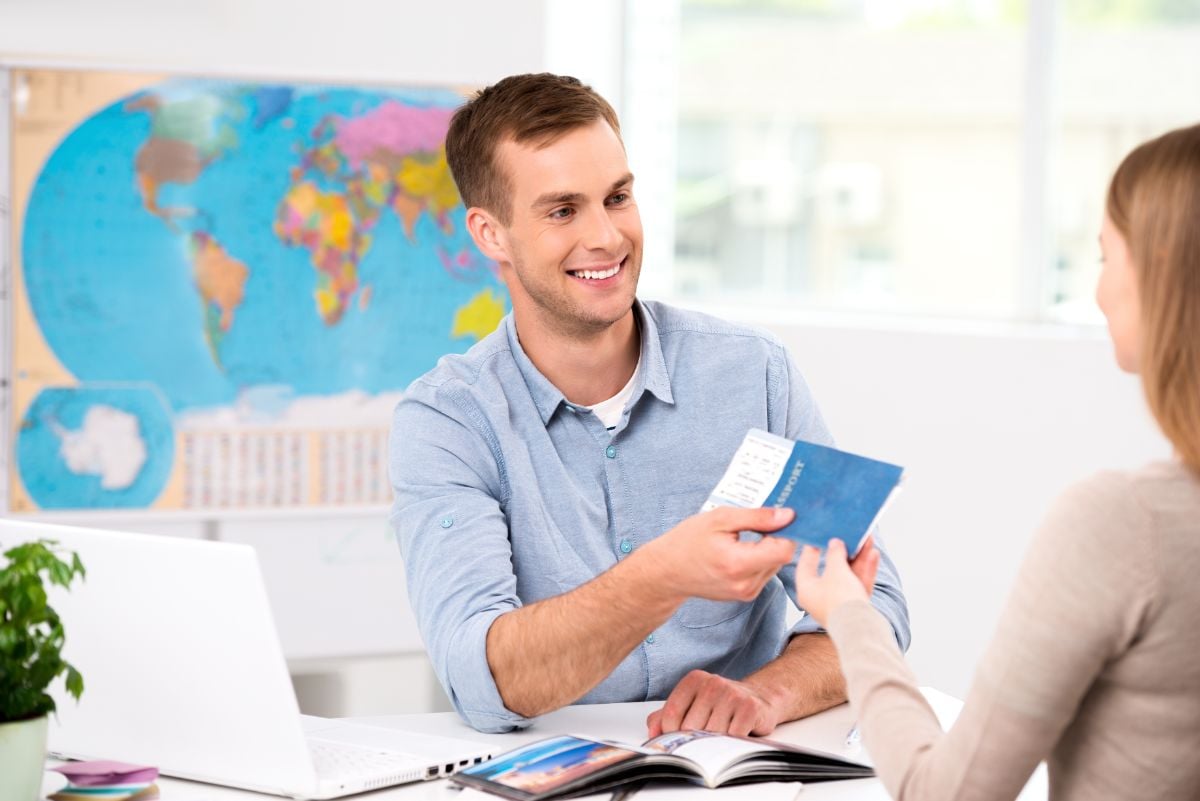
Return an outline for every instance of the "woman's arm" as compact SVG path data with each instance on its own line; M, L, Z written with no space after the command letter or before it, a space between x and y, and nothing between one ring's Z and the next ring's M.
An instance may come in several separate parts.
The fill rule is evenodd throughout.
M1121 476L1105 473L1063 494L1034 538L993 639L978 669L960 717L944 735L894 642L889 625L862 598L841 602L856 577L832 553L824 575L817 579L811 553L801 556L797 592L818 594L816 605L828 614L827 627L839 651L851 704L856 710L863 739L889 792L898 799L1011 799L1018 794L1036 765L1051 753L1106 661L1129 648L1150 606L1157 581L1150 552L1149 518Z

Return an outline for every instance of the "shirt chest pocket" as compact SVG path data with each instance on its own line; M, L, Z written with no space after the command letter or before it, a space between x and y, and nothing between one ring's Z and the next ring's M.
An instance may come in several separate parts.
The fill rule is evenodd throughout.
M699 598L690 598L676 612L673 619L683 627L697 629L710 627L726 623L745 614L754 606L754 602L716 601ZM673 528L685 519L697 513L708 495L707 490L693 490L686 492L672 494L663 497L660 505L662 529L664 533Z

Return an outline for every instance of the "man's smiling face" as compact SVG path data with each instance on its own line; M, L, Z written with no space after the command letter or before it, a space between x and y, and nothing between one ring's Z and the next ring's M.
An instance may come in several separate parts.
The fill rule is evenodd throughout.
M640 217L632 192L633 179L620 138L603 119L570 131L544 146L505 140L496 150L497 165L510 186L511 222L500 230L506 257L500 264L512 298L514 311L523 324L547 326L562 334L586 337L602 331L630 314L640 271L643 235Z

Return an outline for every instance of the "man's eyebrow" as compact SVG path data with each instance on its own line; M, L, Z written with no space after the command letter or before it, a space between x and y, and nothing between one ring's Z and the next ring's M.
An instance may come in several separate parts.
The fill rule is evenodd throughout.
M532 207L537 208L546 206L575 203L582 201L585 197L582 193L576 192L551 192L540 195L533 203Z
M549 192L538 196L532 204L533 208L558 205L563 205L580 202L586 199L585 194L578 192ZM610 193L631 184L634 178L633 173L627 173L612 184L608 191Z

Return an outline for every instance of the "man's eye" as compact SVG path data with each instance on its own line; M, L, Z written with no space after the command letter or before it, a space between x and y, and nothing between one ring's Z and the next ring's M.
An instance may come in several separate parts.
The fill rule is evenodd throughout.
M628 201L630 196L626 191L612 195L609 199L609 205L620 205Z
M573 214L573 210L567 206L553 210L549 215L552 219L563 220L568 219Z

